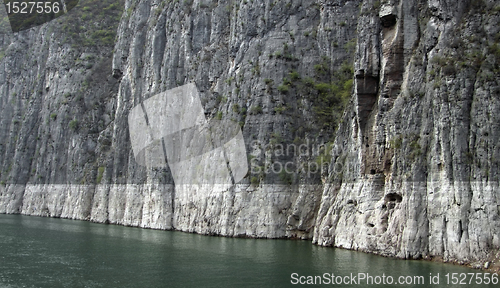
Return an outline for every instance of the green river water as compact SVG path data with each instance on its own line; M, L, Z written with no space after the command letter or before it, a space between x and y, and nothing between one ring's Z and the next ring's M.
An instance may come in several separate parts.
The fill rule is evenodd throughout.
M214 237L178 232L152 230L61 219L32 217L17 215L0 215L0 287L297 287L500 287L500 284L479 285L474 283L495 281L495 277L480 271L454 265L419 261L396 260L358 252L316 246L307 241L248 239ZM417 281L421 275L424 283L408 285ZM300 283L310 283L315 279L317 285L300 285ZM430 278L435 283L439 278L439 284L430 284ZM366 280L359 279L359 275L365 275ZM453 285L452 281L465 284ZM366 284L372 276L372 283ZM399 279L403 280L404 284L399 284ZM392 279L393 285L387 284Z

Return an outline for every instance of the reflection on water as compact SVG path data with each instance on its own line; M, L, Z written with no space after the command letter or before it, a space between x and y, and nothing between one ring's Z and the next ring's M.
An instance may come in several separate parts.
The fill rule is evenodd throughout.
M404 287L453 287L445 285L428 285L428 275L440 273L441 284L445 283L445 273L481 273L464 267L419 261L402 261L351 251L315 246L306 241L247 239L212 237L178 232L151 230L60 219L31 217L16 215L0 215L0 287L291 287L291 273L297 273L302 276L330 273L345 275L367 273L371 275L413 276L424 275L426 285L404 285ZM384 285L347 285L351 287L384 287Z

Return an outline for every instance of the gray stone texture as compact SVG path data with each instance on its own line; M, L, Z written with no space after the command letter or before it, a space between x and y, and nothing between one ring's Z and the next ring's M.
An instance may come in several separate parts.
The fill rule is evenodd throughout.
M188 1L126 0L120 21L106 28L118 31L114 44L74 45L64 42L64 19L15 34L5 32L0 35L0 148L0 212L77 219L159 229L172 229L203 234L244 237L312 239L318 245L341 247L401 258L436 258L481 267L498 265L500 238L499 162L500 158L500 89L499 82L500 48L500 9L496 1L455 1L445 0L413 1L297 1ZM296 139L312 139L314 145L332 142L330 170L311 180L305 174L295 174L292 185L266 174L253 182L250 175L233 187L174 186L169 168L147 168L135 163L128 132L128 111L151 96L188 83L196 83L207 120L221 117L240 123L248 152L252 155L264 154L263 165L272 160L272 149L251 145L251 141L292 143ZM338 71L346 60L354 66L354 89L343 115L339 115L339 128L322 126L313 109L317 95L303 95L298 83L291 83L285 94L277 89L294 70L303 78L316 77L315 65L327 63L332 71ZM293 163L311 162L315 157L291 156Z

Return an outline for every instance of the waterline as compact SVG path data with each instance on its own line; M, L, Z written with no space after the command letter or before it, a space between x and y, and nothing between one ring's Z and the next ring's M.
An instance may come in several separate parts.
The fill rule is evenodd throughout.
M153 230L93 223L82 221L14 215L0 215L0 287L290 287L293 273L301 275L322 275L327 272L345 276L351 273L367 273L371 275L412 276L423 276L427 282L430 274L440 274L442 284L446 273L482 272L454 265L419 261L398 260L352 251L316 246L307 241L250 239L215 237L171 231ZM420 287L452 287L444 285L417 285ZM374 287L360 284L351 287ZM375 287L395 287L381 285Z

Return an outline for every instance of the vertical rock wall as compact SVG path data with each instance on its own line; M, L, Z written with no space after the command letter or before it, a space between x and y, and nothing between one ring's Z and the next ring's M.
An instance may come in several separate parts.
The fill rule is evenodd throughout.
M153 0L101 1L99 11L89 11L94 3L82 0L69 16L17 34L2 32L0 56L0 212L78 219L117 224L227 236L312 239L320 245L341 247L403 258L435 258L477 265L496 259L499 245L499 115L499 92L498 77L500 61L499 6L493 1L295 1L165 1ZM149 169L137 165L132 154L127 124L128 111L152 95L192 82L198 86L206 119L226 118L241 125L251 165L254 157L259 168L270 167L277 158L298 165L328 160L328 170L309 178L308 173L282 174L250 173L244 180L229 190L197 189L174 186L168 167ZM276 155L280 144L317 147L326 144L331 155ZM351 90L345 75L354 80L352 96L332 99L325 96L333 90L339 95Z
M355 104L348 109L346 117L336 137L334 151L340 151L336 163L346 166L342 177L337 178L332 173L333 185L325 186L316 223L313 242L322 245L329 245L405 258L439 258L478 266L498 258L500 220L498 207L499 181L498 143L500 118L493 112L499 105L498 75L500 60L498 50L499 30L490 23L498 23L500 16L495 2L455 1L388 1L381 4L378 15L372 14L361 16L358 25L358 43L356 66ZM365 1L362 11L380 3Z

